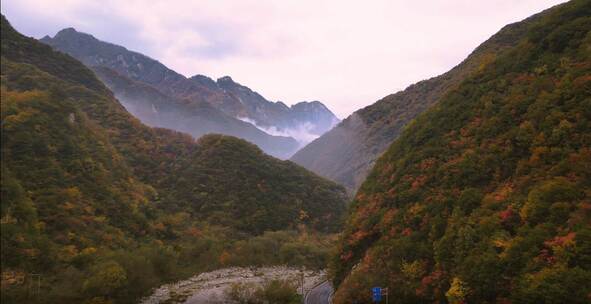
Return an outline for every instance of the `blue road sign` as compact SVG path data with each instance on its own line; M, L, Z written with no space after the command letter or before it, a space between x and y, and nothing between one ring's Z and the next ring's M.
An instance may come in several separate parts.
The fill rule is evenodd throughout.
M373 287L372 290L372 297L374 302L380 302L382 298L382 289L379 287Z

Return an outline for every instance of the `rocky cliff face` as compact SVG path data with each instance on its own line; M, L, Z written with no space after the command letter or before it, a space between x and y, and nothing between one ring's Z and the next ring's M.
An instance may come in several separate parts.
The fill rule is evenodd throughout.
M194 130L178 129L195 135L216 131L244 138L255 143L268 142L272 147L274 138L258 134L256 138L243 136L241 130L233 129L236 127L252 129L244 126L245 122L256 126L259 130L276 137L296 137L298 143L292 142L287 146L273 148L281 151L275 156L286 157L294 153L297 148L302 146L327 131L338 122L338 118L320 102L302 103L289 107L280 102L272 102L245 86L238 84L228 76L222 77L216 81L204 75L198 75L188 78L168 68L161 63L142 54L128 50L124 47L101 41L88 34L78 32L71 27L57 33L53 38L47 36L40 40L56 49L69 54L96 70L98 67L111 69L114 73L101 72L101 79L107 83L116 83L123 77L137 83L150 86L162 94L168 96L169 104L174 105L179 112L186 112L188 108L193 108L190 112L206 103L219 112L216 116L225 115L224 122L233 121L228 125L215 127L201 128L197 125L193 125ZM135 106L137 115L151 110L153 104L140 98ZM116 95L125 95L121 87L110 87ZM144 121L149 118L137 116ZM172 127L167 124L160 127ZM267 153L271 151L263 147ZM299 136L304 132L306 136ZM117 79L109 79L116 76Z

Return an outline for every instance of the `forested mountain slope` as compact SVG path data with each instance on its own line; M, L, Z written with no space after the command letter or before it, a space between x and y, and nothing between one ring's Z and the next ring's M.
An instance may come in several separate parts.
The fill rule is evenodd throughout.
M332 268L333 281L338 288L334 303L369 303L371 286L389 287L390 297L401 303L588 303L591 299L591 3L581 0L556 6L515 26L524 28L524 35L515 43L516 47L496 57L443 96L440 102L411 123L378 161L356 196Z
M132 303L159 283L224 265L256 263L303 263L323 255L312 240L286 233L268 233L276 230L335 231L344 208L344 189L290 162L272 158L250 143L230 136L208 135L197 141L187 135L169 130L149 128L131 116L89 69L71 57L16 32L2 15L1 52L1 106L2 132L1 161L2 172L1 189L2 303L81 303L91 299L95 303ZM27 289L32 273L41 275L40 294ZM249 252L256 245L259 251L256 255Z
M479 46L461 63L446 73L436 77L413 84L404 90L387 96L373 104L355 112L330 131L297 152L291 159L310 170L344 185L353 195L365 179L377 159L401 133L405 126L420 114L438 102L447 93L472 74L479 71L491 61L516 45L524 35L528 24L539 17L533 16L524 21L508 25Z

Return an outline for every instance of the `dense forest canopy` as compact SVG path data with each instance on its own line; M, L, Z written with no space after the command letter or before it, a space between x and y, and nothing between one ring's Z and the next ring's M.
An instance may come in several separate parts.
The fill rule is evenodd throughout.
M591 293L591 114L591 1L573 1L553 8L525 21L527 32L510 51L493 59L444 96L440 102L408 125L401 136L378 161L356 196L332 268L333 281L338 287L335 303L368 302L370 287L375 286L389 287L391 297L402 303L589 303Z

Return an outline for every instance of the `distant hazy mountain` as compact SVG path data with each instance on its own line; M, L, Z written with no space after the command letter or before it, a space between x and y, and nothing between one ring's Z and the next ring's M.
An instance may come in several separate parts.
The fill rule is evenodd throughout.
M404 90L387 96L373 104L357 111L345 119L337 126L296 153L291 160L321 175L331 179L347 187L350 192L355 192L364 180L376 160L401 133L404 127L421 113L437 103L443 96L474 72L479 70L501 52L514 45L519 41L514 38L523 34L526 28L521 22L506 27L481 45L467 58L460 64L446 73L436 77L413 84Z
M223 133L240 137L256 143L268 153L281 157L286 157L292 154L300 147L326 132L340 120L320 102L303 102L289 107L281 102L271 102L252 90L235 82L228 75L215 81L206 76L198 75L188 78L168 68L159 62L139 53L128 50L124 47L101 41L88 34L78 32L71 27L58 32L53 38L46 36L41 41L78 59L88 66L96 70L100 77L126 106L133 105L129 110L144 122L157 126L172 128L198 136L211 132ZM152 97L165 102L157 105L152 101ZM259 128L255 131L252 126L246 126L245 121ZM259 131L263 130L274 137L266 136ZM158 111L165 111L167 115L160 115ZM294 137L298 143L285 137ZM154 96L155 91L160 92L159 97ZM181 114L178 122L176 114ZM110 71L98 67L112 69Z
M279 134L292 136L301 142L306 143L330 130L330 129L340 121L325 105L318 101L306 102L302 102L295 104L290 107L281 102L271 102L265 99L264 97L248 88L233 81L229 76L218 79L216 83L217 87L229 95L234 99L239 101L239 106L232 112L225 111L234 116L251 121L261 128L273 134ZM203 78L204 76L195 76L190 79ZM305 138L306 135L310 136L314 136L314 138Z
M242 138L254 143L267 153L280 158L285 158L292 154L298 147L299 143L291 137L269 135L249 123L237 119L228 115L204 101L189 102L171 97L161 92L157 89L147 84L128 78L109 68L98 66L92 67L98 77L114 92L116 96L130 113L139 118L147 125L166 128L188 133L197 138L208 133L215 133L231 135Z

